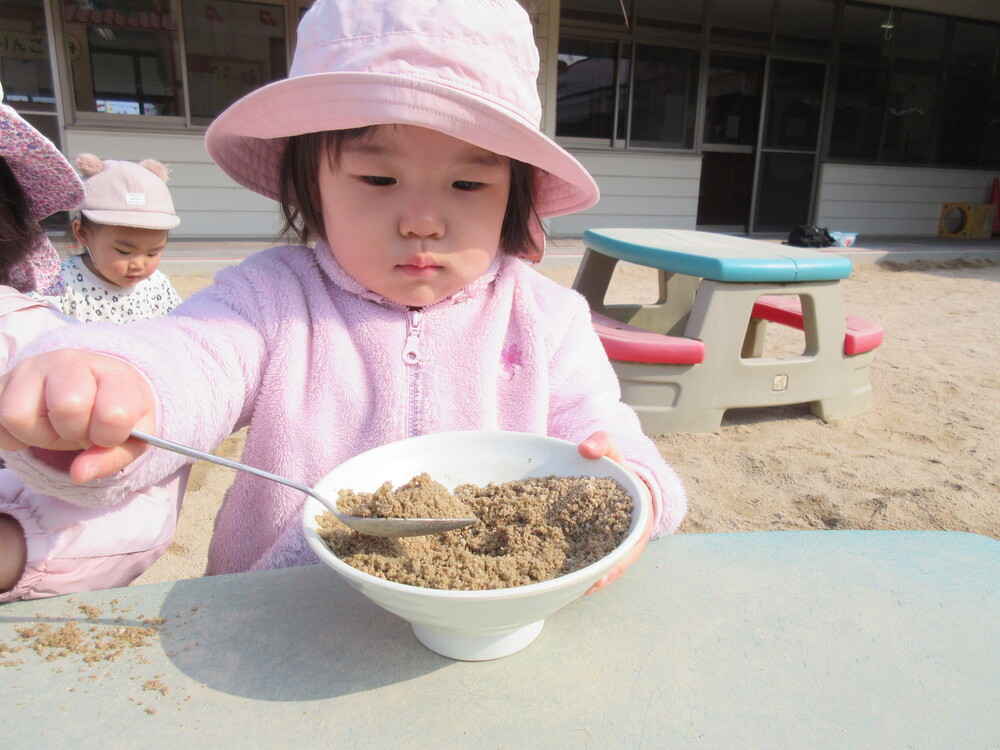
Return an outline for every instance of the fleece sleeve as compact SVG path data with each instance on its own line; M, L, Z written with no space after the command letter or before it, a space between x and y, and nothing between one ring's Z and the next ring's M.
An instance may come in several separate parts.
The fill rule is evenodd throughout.
M654 510L653 538L677 531L687 512L687 495L680 478L664 460L652 440L643 433L637 416L631 408L620 400L620 390L617 377L591 324L589 310L581 296L573 307L573 314L554 342L551 360L550 434L580 443L595 431L602 430L611 434L629 465L650 488Z
M159 405L157 433L168 439L210 451L249 418L265 353L262 334L252 317L254 290L248 287L247 274L231 274L210 288L197 294L177 308L170 316L122 325L99 323L61 327L24 348L22 357L63 348L82 349L123 359L134 367L149 381ZM159 484L189 460L163 450L150 449L118 475L84 484L73 483L67 474L36 458L30 450L0 453L0 455L31 489L82 506L115 506L143 489ZM240 310L234 309L227 301L234 298L251 301Z

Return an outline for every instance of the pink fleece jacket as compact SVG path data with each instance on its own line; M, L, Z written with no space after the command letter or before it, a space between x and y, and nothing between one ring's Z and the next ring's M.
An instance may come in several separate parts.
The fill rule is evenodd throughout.
M126 585L140 575L162 555L173 540L179 508L189 470L184 468L160 482L128 495L119 502L97 507L83 507L28 488L9 469L0 470L0 513L13 517L24 532L27 550L26 566L21 578L11 590L0 593L0 602L44 597ZM48 302L21 294L11 287L0 286L0 374L5 370L8 359L14 359L28 343L46 332L78 323L75 319L66 317Z
M191 297L168 317L116 327L93 323L69 334L60 330L43 339L37 351L70 346L106 353L132 362L151 382L159 400L159 432L167 438L210 451L235 430L249 425L243 461L311 485L341 462L372 447L414 435L451 430L494 429L552 435L579 443L599 428L611 432L632 467L650 487L654 503L654 536L675 531L686 513L687 501L681 482L643 431L634 412L621 402L617 379L591 324L586 300L511 257L501 257L483 277L448 299L416 311L369 293L341 269L322 242L316 249L285 245L262 252L218 274L213 285ZM209 574L291 566L316 562L301 533L302 494L281 485L241 473L237 475L217 517L209 554ZM115 479L79 486L25 452L3 455L31 486L85 505L115 504L128 494L169 477L184 459L163 451L150 450Z

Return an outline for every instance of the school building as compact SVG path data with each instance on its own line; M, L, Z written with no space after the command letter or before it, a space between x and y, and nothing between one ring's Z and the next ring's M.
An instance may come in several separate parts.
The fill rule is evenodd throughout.
M590 168L602 190L602 201L589 211L549 221L552 234L573 237L596 226L670 227L780 237L796 224L815 223L864 235L936 235L942 203L986 203L993 178L1000 175L1000 1L989 0L522 0L534 23L541 61L539 84L544 110L542 128ZM309 0L1 0L0 5L0 76L8 102L72 157L81 152L126 159L156 158L172 166L171 189L183 221L174 238L258 239L272 236L281 224L275 204L234 184L209 160L202 141L205 128L227 105L253 88L286 76L295 42L295 27Z

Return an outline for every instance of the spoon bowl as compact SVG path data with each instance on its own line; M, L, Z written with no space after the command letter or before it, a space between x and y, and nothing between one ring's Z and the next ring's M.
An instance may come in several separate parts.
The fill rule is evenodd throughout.
M450 519L358 517L343 513L336 506L335 502L331 501L308 486L269 472L132 429L131 436L150 445L190 457L252 474L293 488L316 500L346 526L362 534L384 537L402 537L432 535L466 527L477 522L478 518Z

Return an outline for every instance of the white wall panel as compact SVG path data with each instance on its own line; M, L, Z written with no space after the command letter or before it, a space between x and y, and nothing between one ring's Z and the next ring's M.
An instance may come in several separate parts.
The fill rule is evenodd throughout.
M575 155L592 174L600 187L602 196L597 205L586 211L563 217L555 217L548 223L553 236L577 237L590 227L662 227L695 229L701 163L700 156L574 151Z
M994 173L989 171L834 164L826 164L822 166L818 198L817 224L833 229L871 235L909 235L932 236L937 234L942 203L987 203Z

